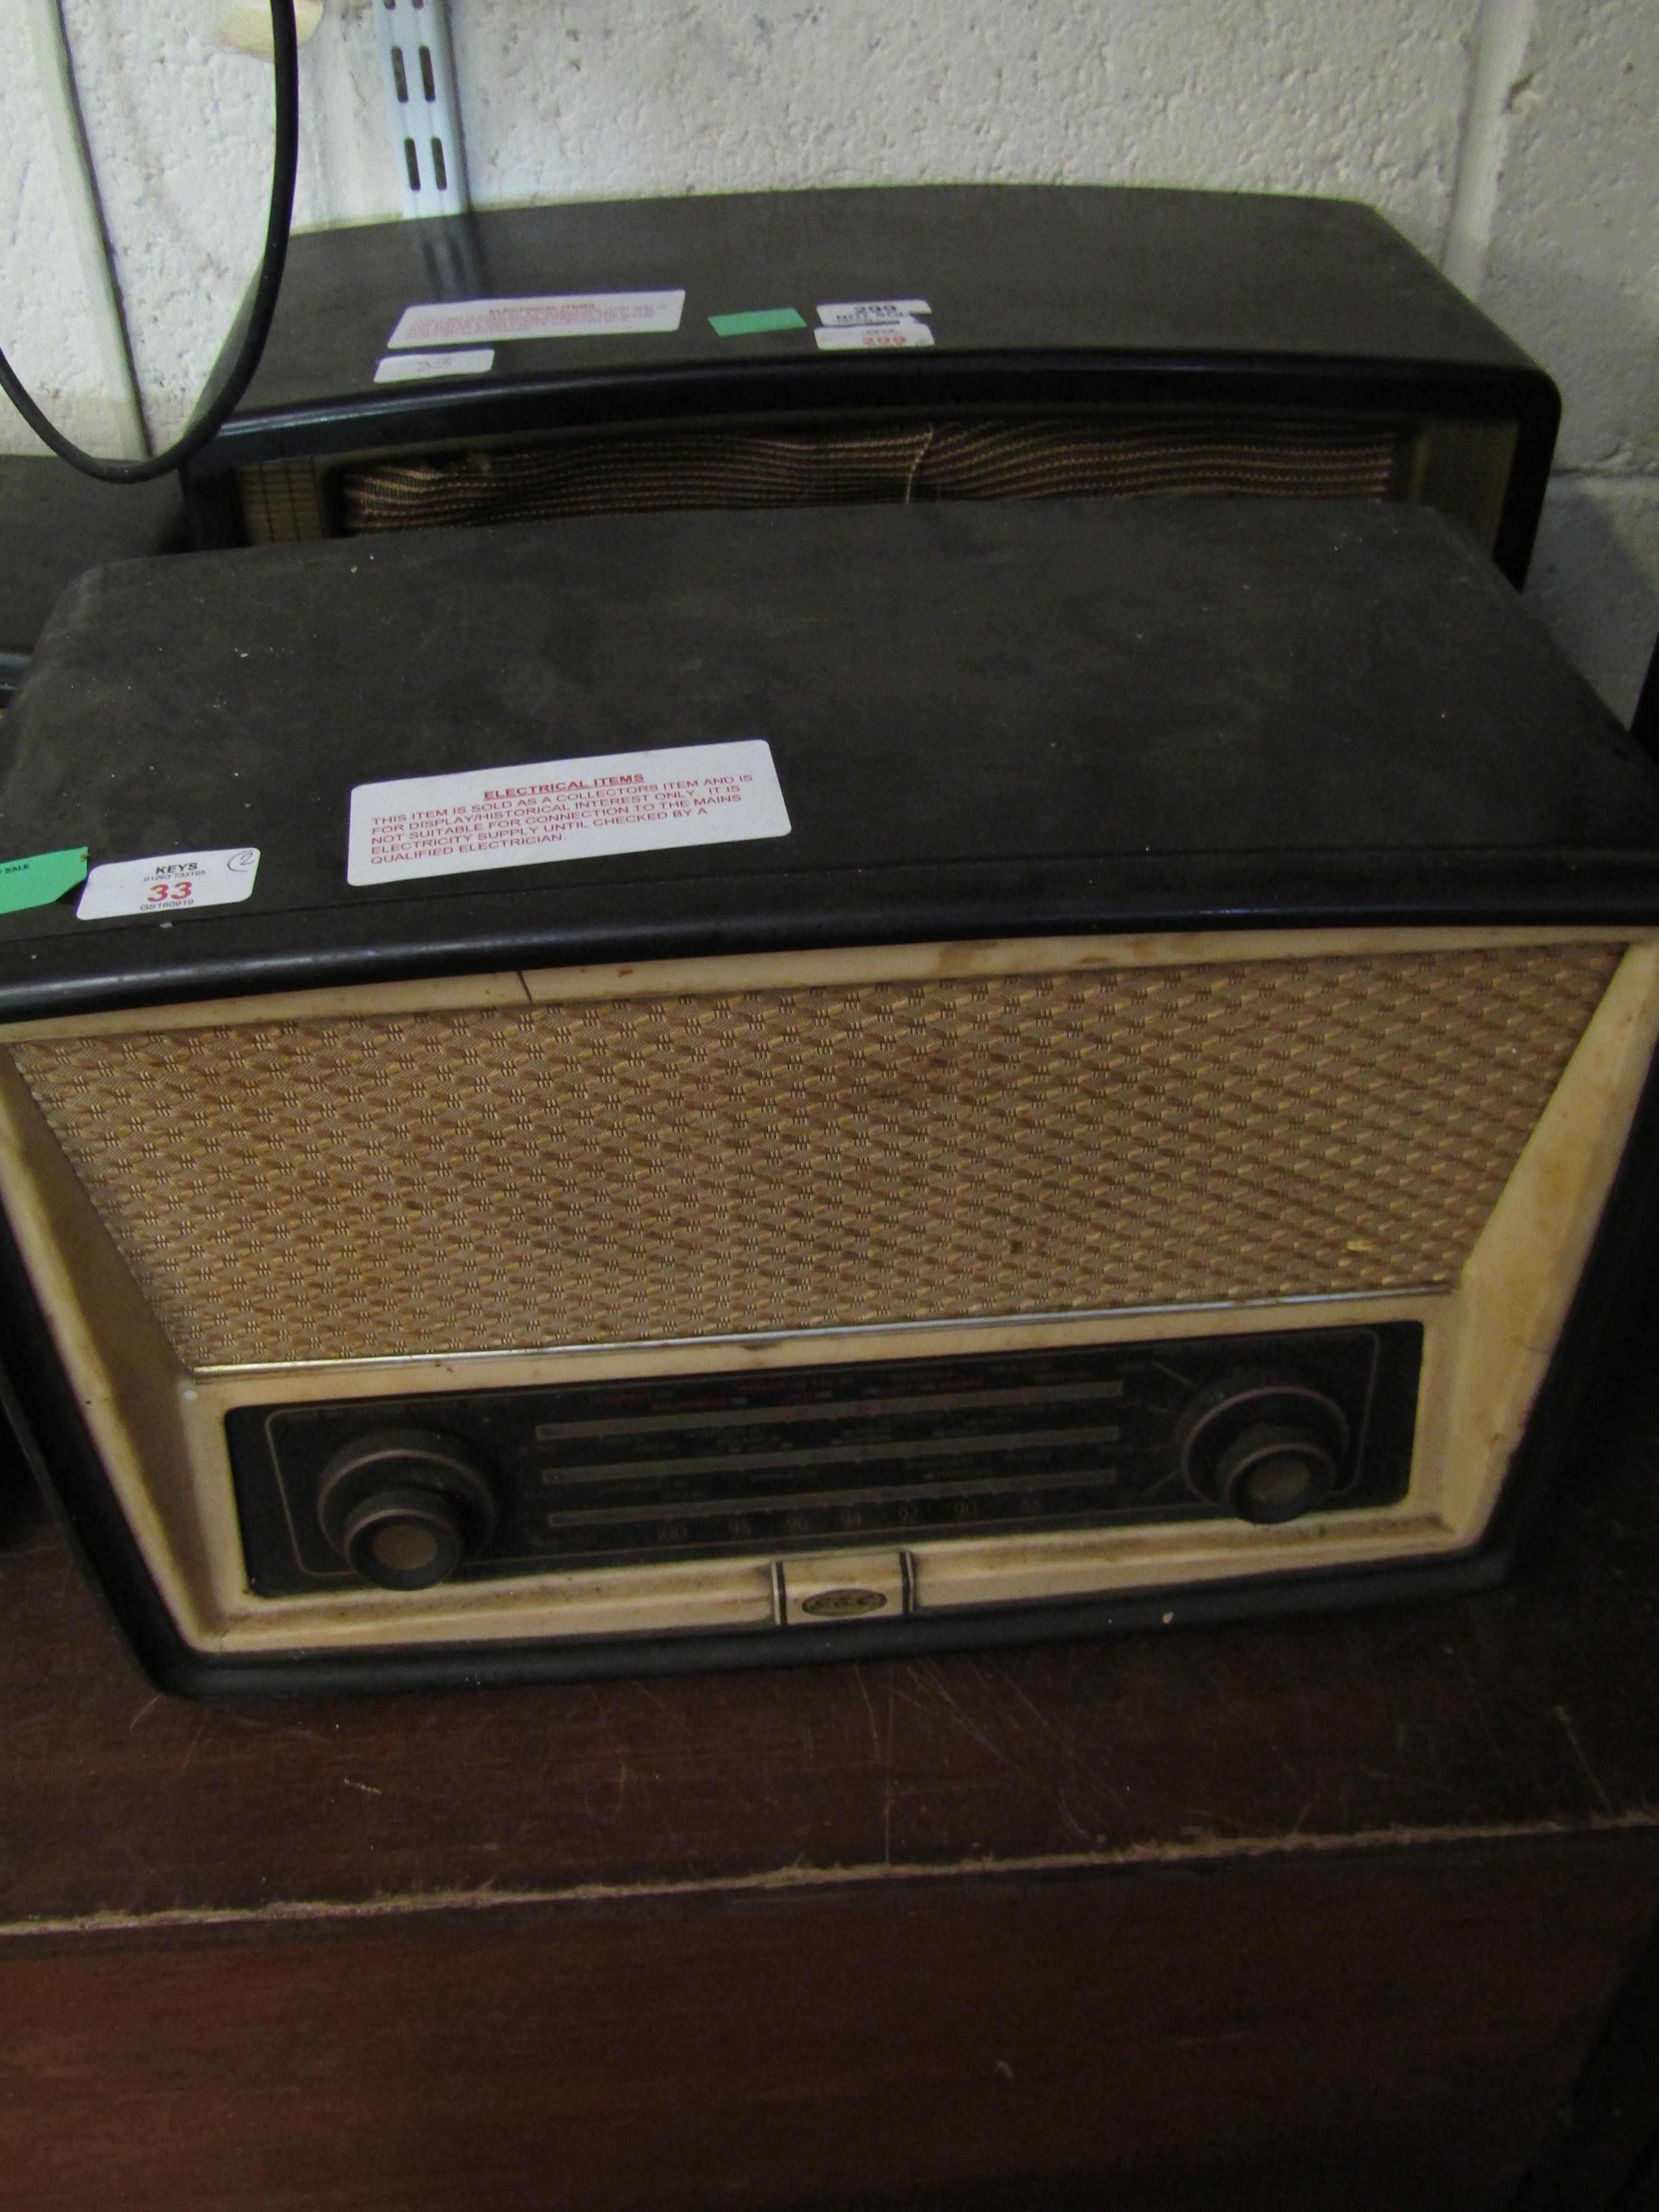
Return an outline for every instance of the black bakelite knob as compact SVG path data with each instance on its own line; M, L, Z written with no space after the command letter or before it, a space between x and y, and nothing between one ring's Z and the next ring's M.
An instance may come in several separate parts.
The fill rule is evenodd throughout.
M1256 1524L1274 1524L1295 1519L1326 1503L1342 1483L1350 1443L1348 1419L1334 1398L1303 1377L1279 1370L1238 1370L1230 1374L1193 1401L1177 1428L1182 1473L1192 1490Z
M1217 1466L1217 1490L1219 1499L1241 1517L1260 1525L1292 1521L1325 1501L1335 1486L1339 1468L1328 1443L1310 1426L1258 1424L1243 1431L1222 1454Z
M434 1431L397 1430L374 1431L344 1446L325 1467L319 1484L318 1512L325 1534L362 1579L401 1592L427 1589L447 1578L488 1541L495 1523L495 1496L487 1462L464 1441Z

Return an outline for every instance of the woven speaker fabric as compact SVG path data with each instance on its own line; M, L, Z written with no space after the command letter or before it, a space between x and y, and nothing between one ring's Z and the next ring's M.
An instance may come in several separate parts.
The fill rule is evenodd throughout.
M250 544L290 543L319 538L328 535L315 466L309 459L259 464L238 470L237 481L246 538Z
M592 437L520 450L496 450L360 465L342 472L342 512L345 534L402 527L554 519L614 512L983 498L1027 498L1189 493L1383 499L1395 483L1403 434L1391 428L1322 420L1270 421L1202 417L1111 422L1048 420L771 430L692 430Z
M189 1366L388 1356L1449 1285L1455 1279L1611 976L1620 948L1583 944L878 984L218 1027L14 1046L16 1064L173 1346Z

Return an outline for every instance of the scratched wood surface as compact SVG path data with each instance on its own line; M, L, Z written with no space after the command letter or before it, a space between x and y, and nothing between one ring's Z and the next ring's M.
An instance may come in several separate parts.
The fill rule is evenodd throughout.
M156 1697L131 1668L46 1517L0 1480L0 2205L438 2207L560 2202L574 2208L1069 2205L1109 2201L1132 2212L1505 2206L1558 2136L1564 2104L1659 1917L1659 1365L1638 1356L1587 1427L1577 1477L1507 1588L1452 1604L878 1665L564 1688L195 1708Z
M562 2212L841 2212L903 2206L960 2212L1106 2206L1121 2212L1501 2212L1654 1911L1659 1870L1643 1836L1404 1852L1274 1858L1235 1866L1013 1881L947 1876L701 1901L472 1908L153 1943L131 1937L33 1942L0 1970L1 2062L31 2094L0 2106L0 2204L155 2212L439 2212L556 2204Z

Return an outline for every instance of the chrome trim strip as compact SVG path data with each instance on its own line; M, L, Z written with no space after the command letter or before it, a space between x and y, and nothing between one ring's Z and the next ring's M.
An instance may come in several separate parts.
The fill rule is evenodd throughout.
M776 1345L902 1335L925 1336L967 1329L1002 1328L1146 1318L1163 1315L1183 1316L1450 1296L1452 1285L1405 1285L1343 1292L1324 1291L1249 1300L1105 1309L1091 1309L849 1325L721 1335L496 1347L487 1351L209 1365L191 1370L192 1379L205 1380L264 1375L432 1369L527 1358L642 1353L684 1349L770 1347Z

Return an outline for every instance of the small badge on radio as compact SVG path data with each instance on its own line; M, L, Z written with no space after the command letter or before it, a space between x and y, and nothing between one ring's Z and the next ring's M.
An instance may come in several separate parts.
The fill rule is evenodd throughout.
M801 1613L816 1618L842 1619L860 1617L887 1608L888 1599L881 1591L858 1588L839 1588L805 1598L800 1604Z

